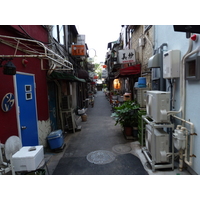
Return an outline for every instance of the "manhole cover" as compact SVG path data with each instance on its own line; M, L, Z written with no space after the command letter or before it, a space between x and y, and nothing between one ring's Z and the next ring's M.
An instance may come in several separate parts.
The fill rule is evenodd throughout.
M93 152L92 152L87 155L87 160L92 163L97 164L106 164L111 162L115 160L115 154L112 153L112 152L104 150L98 150Z
M117 144L119 145L115 145L112 149L114 152L122 154L129 153L132 149L132 148L126 145L122 144Z

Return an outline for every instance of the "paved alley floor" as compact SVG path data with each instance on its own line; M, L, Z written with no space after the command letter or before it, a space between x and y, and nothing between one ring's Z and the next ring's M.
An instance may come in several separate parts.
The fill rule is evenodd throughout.
M132 149L130 145L123 135L122 131L120 126L115 126L115 122L113 118L111 118L111 108L109 102L106 100L105 95L102 91L98 91L95 98L94 108L89 107L86 113L87 115L87 122L81 122L82 130L71 135L70 138L66 145L66 149L56 168L52 174L58 175L62 175L66 174L71 175L138 175L146 175L148 174L144 168L139 158L134 155L130 153Z
M163 169L152 172L151 168L141 150L141 147L138 141L126 140L119 125L115 126L115 120L109 116L111 116L111 108L109 103L106 99L105 95L102 91L98 91L95 98L95 103L93 109L90 105L86 112L87 116L87 121L85 122L80 121L80 125L82 126L81 131L73 133L68 133L64 140L66 145L63 151L59 153L53 153L48 162L48 166L50 174L57 175L149 175L190 175L186 170L180 172L175 162L175 170L167 169Z

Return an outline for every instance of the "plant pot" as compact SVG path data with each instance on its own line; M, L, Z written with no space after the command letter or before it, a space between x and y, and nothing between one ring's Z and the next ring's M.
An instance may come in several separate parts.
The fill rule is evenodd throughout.
M133 131L133 127L124 127L124 134L127 136L132 136Z

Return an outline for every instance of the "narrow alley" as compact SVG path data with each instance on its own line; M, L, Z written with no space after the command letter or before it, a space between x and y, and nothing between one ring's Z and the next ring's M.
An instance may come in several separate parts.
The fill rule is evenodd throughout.
M94 107L89 106L89 107L86 113L87 115L87 122L81 122L82 130L73 134L70 134L70 138L66 144L65 151L56 168L53 173L55 175L146 175L148 174L140 161L140 159L133 155L131 145L132 140L126 140L121 129L119 125L115 126L115 122L113 118L111 118L111 108L109 103L105 97L105 95L102 91L98 91L96 95L95 100Z

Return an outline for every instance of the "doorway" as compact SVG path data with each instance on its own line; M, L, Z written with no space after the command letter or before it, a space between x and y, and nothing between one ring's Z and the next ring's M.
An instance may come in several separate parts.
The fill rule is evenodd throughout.
M38 134L37 115L36 96L36 92L35 79L34 74L17 73L16 76L16 82L15 80L16 88L16 96L18 112L17 111L18 123L18 129L20 133L23 147L24 146L34 146L38 145Z

